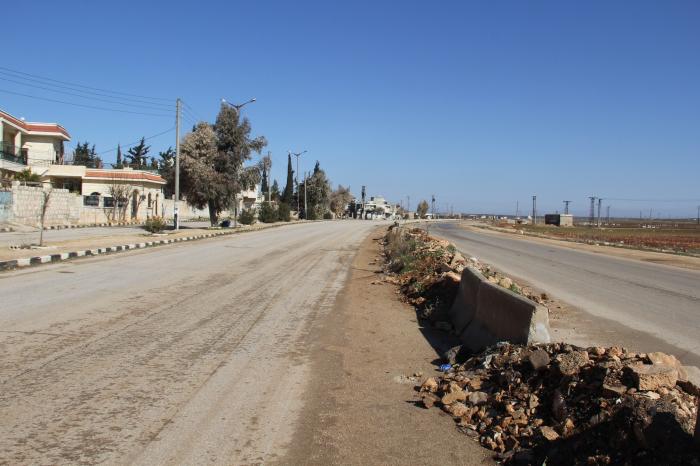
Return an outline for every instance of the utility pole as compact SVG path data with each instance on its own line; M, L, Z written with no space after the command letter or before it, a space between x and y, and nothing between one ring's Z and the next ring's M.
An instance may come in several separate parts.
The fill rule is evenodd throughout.
M271 151L268 151L268 158L270 167L268 169L267 175L268 195L268 203L272 202L271 201L271 190L270 175L269 171L271 170L271 164L272 166L271 159Z
M598 198L598 203L597 222L597 227L600 228L601 226L601 214L602 198Z
M297 165L297 169L295 174L295 178L297 191L297 208L298 218L299 216L300 211L299 188L298 178L299 168L299 157L308 151L306 150L303 151L298 153L293 153L289 151L290 154L295 156L296 157ZM306 210L305 212L305 218L306 216Z
M698 205L697 210L697 224L700 225L700 205Z
M569 204L573 201L568 200L564 200L563 202L565 206L564 213L565 214L569 214Z
M609 204L606 208L606 222L609 226L610 222L610 206Z
M176 103L176 146L175 169L175 188L174 211L174 227L176 231L179 230L179 206L180 188L179 183L180 161L180 131L181 109L181 102L180 98L177 98Z
M589 220L589 226L592 227L594 223L595 215L595 202L596 198L595 196L591 196L589 197L590 201Z
M516 201L516 210L515 214L516 218L519 217L519 201Z
M305 219L309 218L308 217L307 202L307 180L308 180L307 176L307 172L305 172L304 177L304 193L305 197L304 202L305 209L304 214Z
M407 195L407 213L410 213L410 195Z
M537 218L536 213L537 215L536 206L536 195L533 195L532 198L532 222L534 226L537 222Z

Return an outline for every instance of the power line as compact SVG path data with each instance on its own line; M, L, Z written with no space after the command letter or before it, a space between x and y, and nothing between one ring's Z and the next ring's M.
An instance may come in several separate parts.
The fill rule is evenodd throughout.
M141 139L137 141L133 142L126 145L119 145L111 149L103 151L96 153L96 155L102 155L107 153L116 151L120 147L124 149L128 149L140 143ZM173 131L175 128L174 126L164 131L151 136L145 137L142 139L145 141L158 137Z
M184 105L185 110L188 111L189 111L190 114L199 121L203 121L205 120L199 117L199 116L190 105L185 102L181 100L181 101Z
M106 89L100 88L57 80L27 73L0 66L0 70L4 70L8 72L39 79L80 88L90 89L125 96L156 100L168 101L173 100L167 98L147 96L113 91Z
M172 117L172 115L163 113L158 114L154 113L140 112L121 109L116 109L89 105L70 102L54 99L15 92L3 89L0 89L0 92L29 98L39 100L41 100L69 105L86 108L123 113L135 114L151 116Z
M161 111L165 111L166 108L147 105L120 102L115 100L104 99L96 97L86 96L71 92L40 86L38 85L25 83L6 78L0 76L0 80L11 82L25 86L57 93L69 95L85 99L100 101L120 105L128 106L136 108L141 108Z
M622 201L631 202L696 202L700 201L700 198L690 199L631 199L615 198L605 197L606 200Z

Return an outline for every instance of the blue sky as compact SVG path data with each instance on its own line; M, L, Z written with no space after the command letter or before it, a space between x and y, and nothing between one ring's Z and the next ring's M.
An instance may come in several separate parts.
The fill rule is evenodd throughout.
M244 108L256 133L267 136L273 159L273 177L284 183L287 149L309 151L302 164L309 171L317 158L335 184L350 185L355 194L365 184L370 195L381 194L396 202L410 196L412 204L435 193L439 207L454 206L454 210L514 213L517 200L525 212L536 193L540 212L560 210L564 199L572 200L573 213L587 213L587 196L646 201L604 201L613 214L629 214L694 215L700 199L700 1L617 1L389 2L385 1L127 2L17 2L11 17L32 19L4 21L3 67L64 81L133 94L174 99L179 96L191 107L193 116L213 121L222 97L239 102L255 96L259 101ZM121 114L37 100L0 91L0 108L31 121L57 121L71 131L73 142L89 140L99 153L172 128L174 117ZM45 91L0 79L0 90L108 107L112 105ZM173 131L150 141L155 152L175 144ZM113 161L114 151L102 156Z

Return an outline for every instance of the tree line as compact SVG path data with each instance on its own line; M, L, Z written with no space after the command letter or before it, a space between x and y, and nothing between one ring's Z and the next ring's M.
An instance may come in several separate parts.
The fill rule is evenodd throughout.
M353 196L348 188L340 186L334 191L326 174L317 160L312 173L300 180L298 190L294 189L294 173L290 154L287 161L287 180L282 191L276 179L270 183L271 159L269 155L263 156L257 164L246 166L255 153L260 154L268 144L264 136L251 137L252 126L247 117L242 117L237 109L222 104L214 123L200 122L182 139L180 166L180 194L189 204L199 209L207 209L212 226L218 222L220 214L235 205L237 195L246 190L253 189L260 183L263 200L257 216L260 221L289 221L292 209L300 205L299 218L318 219L334 215L341 216ZM122 154L121 146L117 147L116 162L110 165L116 169L128 167L135 169L157 171L165 180L164 194L169 199L174 193L175 169L175 151L170 147L155 157L150 155L151 148L143 137L139 143ZM77 144L73 154L73 164L86 166L90 168L104 168L104 163L97 153L94 146L85 141ZM241 220L247 220L244 216L251 213L242 213Z

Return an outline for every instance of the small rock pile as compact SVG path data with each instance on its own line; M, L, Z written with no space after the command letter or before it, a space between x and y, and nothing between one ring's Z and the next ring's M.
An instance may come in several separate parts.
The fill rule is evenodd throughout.
M462 431L496 453L497 459L510 464L644 464L671 464L700 465L692 436L697 415L696 396L700 395L698 388L687 380L687 374L675 357L661 353L637 354L618 347L592 347L586 349L561 343L527 346L501 343L455 366L439 377L430 377L418 388L419 403L427 409L437 405L453 417Z

